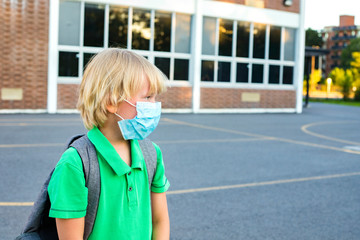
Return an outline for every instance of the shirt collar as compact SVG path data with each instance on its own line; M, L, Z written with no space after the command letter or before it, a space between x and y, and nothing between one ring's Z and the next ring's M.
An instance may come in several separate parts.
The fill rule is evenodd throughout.
M131 156L132 160L131 168L126 164L121 158L108 140L101 132L97 127L95 127L87 133L90 140L94 145L97 151L111 167L118 176L123 175L131 171L132 168L136 168L143 169L143 159L139 145L137 141L131 140ZM140 150L140 155L139 153Z

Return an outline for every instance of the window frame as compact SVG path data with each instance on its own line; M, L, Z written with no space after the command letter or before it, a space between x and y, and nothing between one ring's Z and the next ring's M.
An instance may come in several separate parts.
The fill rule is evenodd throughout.
M127 42L126 48L146 57L151 63L155 64L155 57L164 58L170 58L170 65L169 84L176 86L191 86L192 79L191 78L191 70L194 60L191 55L191 41L190 46L189 53L179 53L175 52L176 12L137 7L120 5L115 3L97 3L104 6L104 45L101 47L96 47L84 46L84 41L85 5L93 2L81 1L80 12L80 28L79 35L80 41L78 46L57 44L57 53L64 52L78 52L78 77L65 77L57 75L57 84L80 84L83 76L84 54L86 53L95 54L109 47L109 14L111 6L116 7L124 8L128 10L128 19ZM135 9L143 9L150 12L151 15L150 20L150 25L151 33L149 50L140 50L132 49L132 28L133 10ZM157 11L171 14L170 45L170 52L154 51L155 15ZM181 79L174 79L174 69L175 59L184 59L189 61L189 75L187 80ZM190 21L189 25L190 29L190 37L191 37L193 25L193 15L185 12L179 12L179 14L185 14L190 15ZM57 68L59 68L59 62Z
M293 84L283 84L283 67L293 67L295 72L295 58L291 61L284 59L285 33L285 29L289 27L275 25L265 24L265 53L263 59L253 57L254 31L254 26L257 22L237 20L233 20L224 18L208 16L203 14L203 18L216 18L215 37L215 54L211 55L201 54L201 58L200 61L214 61L214 71L213 75L214 81L210 82L200 81L201 87L241 88L263 88L265 87L271 89L294 89L296 84L293 75ZM232 52L232 56L219 56L219 28L220 19L229 20L233 21ZM250 24L248 55L249 57L236 57L237 39L237 27L240 22L244 22ZM280 27L281 34L280 37L280 59L269 59L270 37L270 26ZM231 67L230 82L218 82L218 62L231 62ZM248 64L248 82L236 82L237 66L238 63L243 63ZM263 64L263 78L262 83L252 83L252 68L253 64ZM279 83L275 84L269 83L269 69L270 65L276 65L280 66ZM294 29L296 35L298 29ZM294 42L294 49L296 46L296 42Z

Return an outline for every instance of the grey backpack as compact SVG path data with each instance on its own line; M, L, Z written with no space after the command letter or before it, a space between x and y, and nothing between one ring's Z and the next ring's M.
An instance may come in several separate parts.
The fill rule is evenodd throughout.
M77 151L81 158L85 177L85 184L88 189L88 204L85 219L84 239L88 239L89 235L91 234L96 217L100 194L100 174L98 161L95 147L88 138L87 135L76 135L71 138L66 148L74 147ZM42 187L40 194L35 202L28 220L22 233L15 239L18 240L58 239L55 219L49 217L50 203L47 188L54 170L52 170ZM145 160L149 184L149 189L156 171L157 159L157 155L155 147L149 139L139 140L139 144Z

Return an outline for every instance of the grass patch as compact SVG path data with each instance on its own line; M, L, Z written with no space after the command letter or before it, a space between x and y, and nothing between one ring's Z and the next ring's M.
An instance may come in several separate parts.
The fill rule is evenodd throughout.
M310 102L319 102L329 104L336 104L349 106L353 106L360 107L360 103L359 101L349 100L345 100L347 101L340 99L309 99Z

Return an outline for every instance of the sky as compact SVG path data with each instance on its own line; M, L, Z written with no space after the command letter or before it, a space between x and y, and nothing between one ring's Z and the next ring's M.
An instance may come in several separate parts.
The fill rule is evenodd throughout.
M339 15L351 15L355 16L355 25L360 25L360 0L305 0L305 29L310 28L317 30L321 30L326 26L339 26Z

